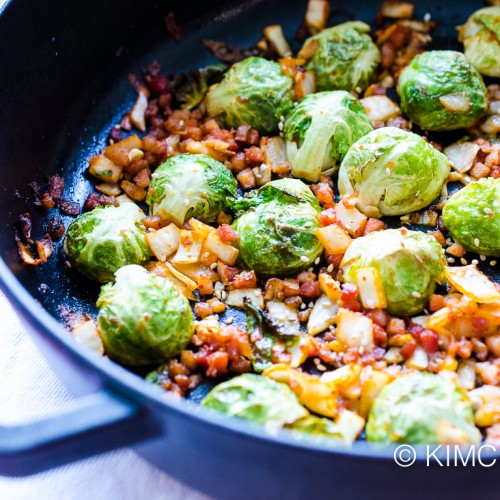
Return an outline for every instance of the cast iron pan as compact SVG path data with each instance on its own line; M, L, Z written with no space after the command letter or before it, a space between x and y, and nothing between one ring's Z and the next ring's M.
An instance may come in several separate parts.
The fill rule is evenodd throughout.
M339 494L381 496L396 494L411 477L413 492L441 494L482 490L483 498L493 498L491 469L467 469L467 476L448 469L436 472L419 461L405 477L392 461L392 449L357 443L352 452L337 451L306 443L290 445L284 438L263 437L259 428L201 411L183 402L173 403L151 390L140 378L111 363L105 363L77 349L53 319L60 319L59 307L94 313L99 286L66 269L61 244L56 245L56 254L45 264L32 269L20 263L13 238L19 214L30 211L40 237L50 216L35 210L28 183L35 180L41 183L51 174L60 173L66 180L65 197L82 205L92 187L86 172L89 158L105 146L109 130L132 104L136 96L126 77L157 58L166 73L177 73L217 61L199 42L205 38L221 39L235 46L249 47L257 41L264 26L279 22L290 41L304 15L306 0L233 2L109 0L105 1L13 0L0 13L0 170L1 174L0 285L34 332L37 341L71 389L80 394L106 389L96 396L87 397L79 407L55 421L39 424L37 428L0 429L0 471L18 476L101 451L156 436L157 440L141 445L139 451L150 460L188 482L218 496L261 497L279 492L290 497L325 496L328 484ZM433 36L433 48L461 50L455 28L483 3L471 0L422 0L416 3L418 20L428 12L439 25ZM372 24L380 2L334 2L330 25L358 18ZM173 9L182 28L181 42L177 45L165 32L163 16ZM165 437L165 420L168 415L168 450L159 448ZM482 269L499 282L499 273L486 264ZM207 387L194 391L192 399L199 400ZM195 460L203 460L203 466L189 467Z

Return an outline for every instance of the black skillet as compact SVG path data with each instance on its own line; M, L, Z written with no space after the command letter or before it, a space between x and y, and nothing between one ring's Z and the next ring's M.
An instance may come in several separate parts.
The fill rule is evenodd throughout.
M440 467L433 459L429 468L422 449L414 465L405 469L394 464L392 447L377 447L361 442L346 451L304 441L292 441L286 436L265 436L257 426L204 411L190 402L171 401L130 372L110 362L102 361L75 346L58 322L60 304L75 310L92 310L99 287L63 269L61 248L48 264L33 269L20 264L13 238L19 213L29 211L41 232L43 215L34 209L27 183L40 181L57 172L66 177L66 196L81 204L92 187L85 173L88 158L104 147L109 129L132 103L135 96L125 76L158 58L166 72L179 72L214 62L214 58L199 44L203 38L220 39L241 47L253 46L266 24L281 23L290 40L304 15L305 0L232 2L117 0L43 0L14 0L0 6L0 170L1 174L0 285L27 325L41 349L69 388L80 397L78 406L44 421L18 427L0 427L0 474L25 475L116 447L134 444L137 451L153 463L194 487L220 498L398 498L496 497L496 467ZM433 47L459 49L455 28L483 3L471 0L422 0L417 3L417 18L429 12L438 25ZM356 19L373 22L380 2L334 0L331 24ZM163 16L173 9L182 27L182 40L178 45L165 34Z

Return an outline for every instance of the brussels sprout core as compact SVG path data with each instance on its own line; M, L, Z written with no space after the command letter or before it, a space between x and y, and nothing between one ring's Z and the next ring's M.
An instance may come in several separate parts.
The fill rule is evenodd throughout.
M500 77L500 6L493 6L478 10L469 18L467 22L460 30L460 38L464 45L465 51L465 55L474 66L484 75L492 77Z
M159 166L153 174L146 201L150 208L151 214L156 215L167 221L171 221L180 226L189 218L193 217L205 222L215 222L220 211L226 209L228 205L228 198L236 194L237 183L229 170L221 163L206 155L198 154L182 154L169 158L166 162Z
M278 126L281 116L285 116L292 107L294 96L293 92L294 84L293 79L282 71L280 65L276 62L257 57L250 57L232 66L225 75L220 83L210 87L206 99L206 104L208 115L216 118L224 126L228 128L235 128L242 124L246 124L262 133L270 134L278 132Z
M443 131L471 127L488 109L487 91L480 74L462 53L451 51L430 51L416 56L400 75L398 86L398 92L401 98L401 108L408 116L424 130Z
M468 250L484 255L500 257L500 179L486 178L468 185L453 195L446 204L443 210L443 221L453 238Z
M271 182L262 188L254 199L248 200L252 208L237 219L233 224L239 236L240 257L246 265L262 276L287 276L308 268L322 252L322 246L313 231L319 227L318 217L319 206L308 187L299 180L287 179Z
M322 174L330 175L336 171L340 163L351 146L354 142L374 129L368 119L363 107L356 98L346 91L330 91L308 95L288 114L285 121L284 132L286 140L287 156L292 165L292 172L295 177L300 177L312 182L317 182Z
M445 258L444 251L435 238L420 232L399 229L376 232L360 238L354 239L346 252L341 264L344 280L358 285L358 271L367 268L373 267L377 269L382 281L387 302L387 309L391 314L401 316L413 315L420 312L426 307L429 298L435 290L436 282L442 282L445 268Z
M178 292L169 280L149 273L142 266L130 265L117 270L115 283L103 286L97 302L100 309L97 320L98 332L102 339L107 355L121 364L129 366L144 366L160 363L180 353L189 342L194 332L194 324L193 315L188 300Z
M328 28L317 34L307 39L298 56L308 58L305 67L316 75L317 90L333 90L362 91L371 83L375 75L380 59L380 52L369 36L370 27L363 22L356 21L344 23L334 27Z
M88 278L104 283L113 280L115 271L128 264L140 264L146 262L151 256L149 248L145 240L145 229L141 222L144 217L142 210L133 203L124 203L118 207L97 208L80 216L72 222L68 228L64 242L64 250L71 265Z
M366 428L367 439L374 442L391 443L434 444L477 444L482 440L479 430L475 427L472 409L470 403L453 382L438 375L417 372L399 378L382 389L375 401L370 412Z
M380 217L384 215L402 215L422 208L430 204L439 194L450 170L448 158L417 135L394 127L386 127L372 131L360 139L353 145L343 160L339 173L339 191L342 196L356 193L358 197L357 207L370 217Z

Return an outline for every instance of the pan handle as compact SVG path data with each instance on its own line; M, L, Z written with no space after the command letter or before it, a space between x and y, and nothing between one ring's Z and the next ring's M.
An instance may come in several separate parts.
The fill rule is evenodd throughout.
M23 476L46 470L107 451L139 442L158 435L162 432L162 427L151 411L126 400L107 390L82 397L69 409L58 414L29 423L9 426L0 426L0 474L12 476Z

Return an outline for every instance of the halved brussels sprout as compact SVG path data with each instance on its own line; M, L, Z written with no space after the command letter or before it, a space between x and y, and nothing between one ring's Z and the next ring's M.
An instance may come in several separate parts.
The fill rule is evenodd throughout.
M380 59L380 51L369 36L370 28L366 23L358 21L344 23L327 29L307 39L298 56L308 59L304 68L315 73L317 90L334 90L363 91L374 79Z
M145 366L160 363L180 353L189 342L194 332L194 319L188 300L178 292L169 280L149 273L142 266L130 265L117 270L115 283L103 286L97 302L100 309L97 319L98 332L103 342L106 353L110 358L126 366Z
M217 218L218 213L226 209L229 203L229 198L236 194L237 184L230 171L221 163L207 155L186 153L174 156L158 167L153 174L146 201L150 208L150 213L159 216L163 219L181 226L187 220L193 217L204 222L214 222Z
M313 231L319 227L318 216L320 206L307 186L299 180L285 179L280 181L272 181L265 186L254 196L240 202L240 206L246 202L251 209L239 217L233 224L239 236L240 257L246 266L262 276L287 276L309 268L322 251L322 246Z
M470 127L488 110L487 91L481 75L462 53L451 51L430 51L416 56L404 70L400 76L398 84L398 92L401 98L401 108L411 119L423 129L433 131L445 131Z
M285 121L284 132L286 143L287 156L292 165L292 172L295 177L300 177L312 182L317 182L322 174L330 175L336 171L340 163L354 142L374 129L367 116L363 107L356 98L346 91L330 91L308 95L288 114Z
M224 127L235 128L242 124L246 124L262 133L268 134L277 133L280 117L285 115L293 107L294 93L293 95L294 84L293 79L282 71L280 65L276 62L257 57L250 57L234 65L229 69L220 83L210 87L206 97L206 106L208 115L216 118Z
M114 280L114 272L127 264L141 264L147 261L152 256L145 240L145 229L141 221L145 216L141 209L133 203L124 203L118 207L110 206L103 208L99 207L78 217L69 225L64 242L64 250L72 267L91 279L104 283Z
M470 251L489 256L500 257L500 179L485 178L466 186L454 194L447 202L443 210L443 221L454 240Z
M357 193L357 208L370 217L401 215L418 210L430 204L439 194L450 170L450 165L447 157L417 135L394 127L385 127L373 131L358 140L351 148L342 162L339 173L339 191L342 196Z
M460 40L464 43L465 55L478 71L484 75L492 77L500 77L500 6L491 6L477 11L471 15L465 25L460 28Z
M452 381L435 374L415 372L397 379L384 387L375 400L370 412L366 428L367 439L373 442L423 444L478 444L481 440L481 434L474 424L473 412L470 402Z
M385 292L388 313L399 316L407 316L419 313L426 307L429 298L435 290L436 284L443 281L446 261L444 251L441 246L434 237L421 232L402 229L386 230L372 233L364 237L354 239L347 250L341 263L344 281L357 284L357 274L360 269L372 267L376 268L381 278Z
M308 411L300 404L296 396L287 385L276 382L266 377L253 374L245 374L233 378L216 386L203 400L202 405L219 411L226 414L264 425L270 428L278 428L309 415Z

